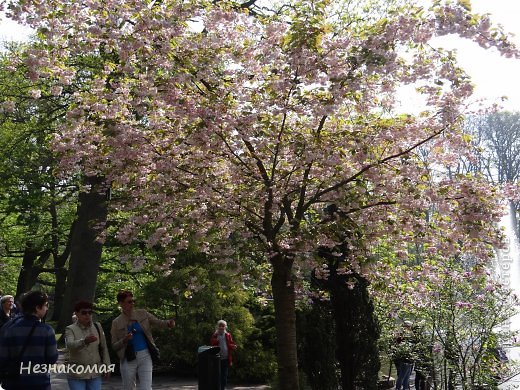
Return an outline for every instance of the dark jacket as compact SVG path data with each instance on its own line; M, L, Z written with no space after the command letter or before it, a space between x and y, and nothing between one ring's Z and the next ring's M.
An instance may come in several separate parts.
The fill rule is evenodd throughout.
M7 380L2 386L7 390L15 390L22 389L27 390L44 388L50 385L50 377L49 368L58 360L58 354L54 330L48 325L43 323L35 316L19 316L8 323L1 329L0 336L0 365L5 365L14 360L18 360L22 349L33 326L35 327L23 355L20 360L21 374L19 378Z
M0 328L2 327L14 317L14 314L11 310L10 315L6 315L4 311L2 310L0 310Z

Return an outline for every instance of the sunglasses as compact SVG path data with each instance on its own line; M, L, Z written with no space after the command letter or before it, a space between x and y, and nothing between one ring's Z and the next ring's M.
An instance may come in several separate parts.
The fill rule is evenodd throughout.
M132 300L128 300L124 302L126 303L133 304L136 302L133 298Z
M81 310L80 313L82 315L92 315L93 313L93 311L91 310Z

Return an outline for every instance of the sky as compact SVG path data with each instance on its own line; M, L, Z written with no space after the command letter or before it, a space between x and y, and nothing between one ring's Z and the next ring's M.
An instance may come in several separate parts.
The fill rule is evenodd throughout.
M520 111L520 59L508 59L501 57L495 50L484 50L476 44L457 37L443 37L431 42L434 46L457 50L460 64L471 77L475 86L475 98L485 99L489 104L500 103L505 109L513 111ZM474 13L490 13L494 22L502 25L507 31L516 35L514 41L520 49L520 0L471 0ZM24 40L30 34L30 30L8 20L4 17L0 22L0 41L7 40ZM404 106L413 105L417 102L412 102L413 96L400 98ZM507 96L507 101L501 98Z
M457 49L459 62L462 67L470 75L475 86L475 93L476 97L487 99L490 103L499 102L507 109L513 111L520 111L520 59L509 59L502 57L494 50L486 50L471 42L460 38L446 37L435 40L432 44L448 49ZM490 13L493 21L503 26L506 31L516 35L513 40L520 49L520 0L472 0L472 12L483 13ZM508 100L502 101L501 96L507 96Z

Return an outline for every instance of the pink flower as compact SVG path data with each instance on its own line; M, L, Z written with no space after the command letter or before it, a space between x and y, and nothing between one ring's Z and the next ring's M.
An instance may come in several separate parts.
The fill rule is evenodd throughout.
M29 91L30 94L33 99L39 99L41 96L41 90L37 89L33 89Z

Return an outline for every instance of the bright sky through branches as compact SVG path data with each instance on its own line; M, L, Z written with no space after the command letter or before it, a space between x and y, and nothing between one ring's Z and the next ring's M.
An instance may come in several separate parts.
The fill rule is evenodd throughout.
M503 58L494 49L488 50L481 48L475 43L455 37L443 37L432 42L434 46L452 50L457 49L459 62L471 77L476 86L475 98L484 99L491 104L498 103L502 105L507 109L513 111L520 111L520 60ZM515 42L520 48L520 25L517 21L520 17L520 0L471 0L473 12L482 13L490 13L494 22L502 25L506 31L515 34ZM2 17L0 24L0 41L19 40L25 40L30 35L31 30ZM406 90L405 95L400 99L404 107L413 107L417 106L414 96ZM501 98L508 97L507 101Z
M504 107L513 111L520 111L520 90L519 86L520 72L520 60L503 58L494 50L487 51L470 42L464 40L456 43L460 57L460 62L463 68L467 70L476 86L476 95L498 100L502 96L508 96L508 101L503 102ZM518 21L520 14L520 1L514 0L472 0L473 10L479 13L491 13L494 21L503 25L505 30L515 34L514 43L520 47L520 25ZM454 43L442 42L447 47Z
M485 99L489 105L496 103L511 111L520 111L520 60L505 58L499 55L496 49L483 49L473 42L454 36L448 36L436 39L431 42L433 46L451 50L457 50L457 57L461 66L470 76L475 87L476 85L474 99ZM505 31L515 35L513 41L520 48L520 25L517 21L520 17L520 0L471 0L472 6L472 11L481 14L489 13L494 24L499 24L503 26ZM399 98L407 111L409 107L419 109L410 88L405 90L405 96Z

